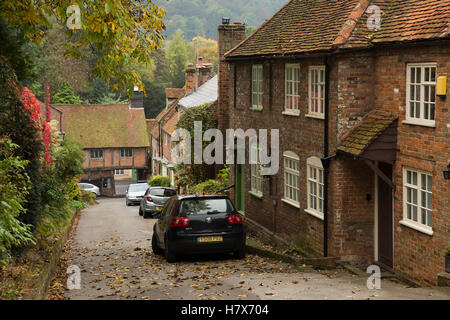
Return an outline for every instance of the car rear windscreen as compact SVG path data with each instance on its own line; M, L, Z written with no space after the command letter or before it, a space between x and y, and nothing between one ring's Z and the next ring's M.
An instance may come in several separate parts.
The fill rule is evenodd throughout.
M131 192L144 192L150 187L146 184L140 184L138 185L130 185L129 190Z
M219 213L231 213L235 211L233 205L229 199L189 199L181 201L179 212L181 216L196 215L203 215Z
M150 196L163 197L171 197L176 196L176 192L175 190L167 189L151 189L150 192Z

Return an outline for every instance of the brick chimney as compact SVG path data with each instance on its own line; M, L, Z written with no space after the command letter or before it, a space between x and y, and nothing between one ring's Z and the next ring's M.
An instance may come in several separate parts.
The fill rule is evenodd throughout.
M199 56L197 65L198 83L198 87L202 86L205 82L209 81L214 75L213 69L213 65L209 62L205 63L204 62L202 57L200 57Z
M139 91L139 87L135 86L133 96L131 97L130 106L131 109L143 109L144 107L144 93Z
M231 102L230 97L230 90L232 86L233 76L233 71L230 63L226 62L224 58L225 53L236 46L245 39L245 26L241 23L236 22L232 24L229 23L230 19L228 18L224 18L221 25L218 26L218 49L219 53L218 76L218 125L220 130L224 131L229 128L229 110Z
M211 62L204 63L203 58L199 57L195 68L193 64L189 64L188 68L186 70L186 81L185 86L186 90L186 94L197 91L196 90L200 87L214 76L213 71L213 66Z
M185 90L186 94L193 92L196 90L197 83L197 79L196 70L193 64L189 64L186 70L185 83Z

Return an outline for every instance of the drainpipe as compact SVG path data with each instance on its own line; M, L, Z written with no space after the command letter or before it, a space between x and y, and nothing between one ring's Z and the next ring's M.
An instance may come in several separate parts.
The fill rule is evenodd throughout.
M328 257L328 209L329 171L330 166L329 147L329 103L330 73L328 61L328 56L324 56L325 74L325 93L324 110L325 114L324 125L324 159L322 159L324 170L324 216L323 233L324 237L323 242L324 247L323 250L324 257Z

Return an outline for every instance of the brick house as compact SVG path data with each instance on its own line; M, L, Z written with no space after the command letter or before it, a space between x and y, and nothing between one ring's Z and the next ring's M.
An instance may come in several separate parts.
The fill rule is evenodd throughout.
M186 74L185 87L181 89L167 88L166 93L167 107L154 119L147 120L147 128L152 144L152 175L156 176L160 175L169 177L173 186L175 184L174 177L175 164L172 158L172 144L171 137L176 128L176 125L183 111L189 108L202 105L208 103L217 103L217 77L213 77L213 67L210 62L204 63L202 58L200 57L195 68L191 63L186 70Z
M82 182L89 182L101 188L102 195L111 196L115 195L115 173L136 170L137 180L145 180L149 165L149 157L150 145L147 134L144 110L143 108L134 108L129 104L118 104L116 105L53 105L55 109L61 111L63 126L66 135L81 143L85 156L83 167L85 173L82 178Z
M245 27L239 24L219 25L219 128L280 129L280 169L277 175L262 177L258 165L236 165L232 167L233 195L237 206L253 224L265 229L287 242L306 243L318 253L337 256L344 261L366 265L376 263L419 284L436 285L438 274L444 272L444 248L450 240L450 182L444 179L443 170L450 164L450 104L444 92L449 89L443 84L450 73L450 1L404 1L374 0L369 3L381 9L381 25L379 30L369 30L371 14L366 13L369 0L292 0L244 41Z

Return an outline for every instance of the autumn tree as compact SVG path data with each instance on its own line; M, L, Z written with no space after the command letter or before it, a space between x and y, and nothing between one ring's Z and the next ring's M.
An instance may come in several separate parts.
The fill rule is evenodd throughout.
M55 19L61 25L74 25L66 22L76 21L80 22L79 27L64 30L67 41L64 55L79 58L83 57L83 49L91 47L100 53L100 57L92 70L93 74L101 78L109 85L111 80L115 81L113 88L118 89L123 89L131 96L135 84L143 89L143 84L137 71L130 66L136 63L151 63L150 53L162 45L164 25L163 21L165 11L152 2L144 0L94 0L90 1L76 0L25 0L21 1L0 1L0 15L7 23L21 31L26 39L38 43L42 42L45 35L52 26L51 19ZM68 11L69 6L76 5L79 11Z
M175 35L173 39L168 43L166 50L166 55L169 65L169 69L171 77L172 86L176 88L182 88L185 83L185 70L189 62L193 60L193 49L191 45L186 41L181 30L178 30Z

